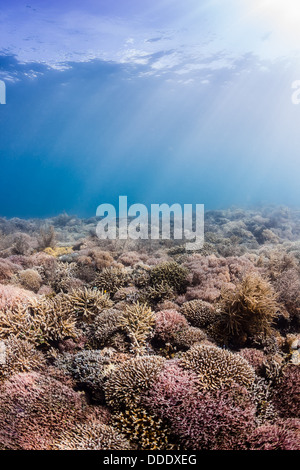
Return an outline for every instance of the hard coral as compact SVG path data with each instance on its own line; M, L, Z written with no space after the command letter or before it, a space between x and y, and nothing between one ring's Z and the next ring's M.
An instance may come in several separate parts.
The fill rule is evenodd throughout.
M170 431L164 421L156 416L151 414L145 408L133 406L112 416L112 424L129 440L133 447L139 450L164 450L172 448L171 444Z
M32 269L27 269L19 272L19 279L22 285L25 289L32 290L33 292L37 292L40 288L42 283L42 279L40 275L36 270Z
M151 269L150 274L150 283L153 288L164 283L171 287L173 290L179 294L183 294L185 292L187 285L187 269L175 262L171 261L172 262L165 262L156 266Z
M238 384L242 386L248 387L253 383L255 376L254 371L247 361L240 356L236 355L231 352L212 345L195 345L186 352L182 354L180 361L180 365L197 373L200 385L204 389L216 390L223 387L230 386L234 383Z
M273 402L278 412L281 417L290 418L300 418L300 369L299 365L289 364L283 369L283 373L277 382L274 388Z
M116 370L112 371L105 385L105 395L106 401L111 408L118 410L139 403L141 399L141 394L148 390L151 385L156 379L164 363L164 359L159 356L144 356L131 359L120 365Z
M127 451L131 449L131 447L127 439L113 427L96 421L92 421L84 424L78 424L71 429L64 432L61 440L55 443L54 448L56 450L89 450L100 451L105 450L114 451L118 450Z
M215 309L210 303L203 301L199 299L195 299L184 303L182 306L181 311L187 320L194 326L201 328L203 328L214 321L216 317Z
M235 384L229 389L224 389L215 391L207 390L200 391L197 375L190 371L182 370L175 361L169 361L151 387L144 401L149 410L159 417L168 421L172 433L178 438L180 443L185 449L200 450L226 450L243 448L243 443L247 435L253 428L255 424L255 407L247 390Z
M257 427L250 435L247 440L247 443L250 450L300 450L300 420L280 420L273 424L268 423Z
M197 343L204 342L208 341L210 343L205 332L199 328L190 326L187 327L187 328L177 332L174 337L174 344L177 348L178 349L185 349L183 350L189 349L189 348Z
M224 338L224 342L231 342L235 345L244 345L250 338L260 334L267 336L270 334L272 325L277 315L279 308L276 298L277 297L270 283L257 275L251 274L245 277L237 286L235 290L227 290L222 292L221 309L222 318L219 325L219 329Z
M187 329L189 325L185 317L181 314L175 310L169 309L171 310L164 310L160 311L155 314L155 329L154 334L156 339L163 341L164 343L173 342L175 335L183 329Z
M5 360L3 364L0 364L0 379L6 379L15 373L24 372L28 372L32 370L41 370L45 368L46 364L45 356L41 352L36 350L32 344L25 340L11 336L3 343L5 347Z
M94 283L97 288L104 291L108 293L112 296L122 287L126 285L128 281L128 276L125 270L115 267L108 268L104 268L96 277Z
M76 354L72 361L72 364L70 368L72 374L78 386L84 390L87 390L94 402L104 402L104 385L105 379L109 372L111 366L110 361L104 358L100 351L94 350L85 350Z
M80 394L65 386L56 380L37 373L33 372L17 374L0 384L0 420L2 424L0 430L0 448L11 450L50 450L58 437L67 430L71 428L84 417L84 404Z
M88 336L89 340L89 344L93 347L98 348L113 346L115 345L116 336L118 336L119 341L122 342L123 347L120 346L122 350L125 345L126 339L126 335L121 328L119 319L123 312L115 309L104 309L95 319L93 323L91 324Z
M14 308L20 304L24 304L30 300L36 297L33 292L14 286L10 285L6 285L0 284L0 310L4 311Z
M234 287L235 283L240 281L245 274L254 270L254 266L249 260L244 257L239 257L219 258L214 255L204 256L198 254L194 254L186 261L184 265L189 271L189 284L186 294L186 300L191 300L198 299L210 302L214 302L220 298L221 292L225 287L229 289Z
M154 326L154 314L151 309L145 304L140 304L138 302L131 305L128 305L123 313L119 316L118 323L119 325L127 334L131 343L131 349L134 353L139 355L143 354L146 350L146 341L150 334Z
M74 315L65 308L65 306L56 298L52 298L40 297L42 298L33 299L29 301L24 305L19 304L14 308L5 312L0 312L0 338L7 338L12 335L14 335L19 338L24 339L36 345L44 344L47 345L51 342L61 340L67 337L73 337L77 334Z
M58 257L65 255L71 254L73 252L72 247L60 246L56 246L54 247L48 247L43 250L45 253L57 258Z
M112 302L109 298L108 294L103 293L103 292L96 289L86 288L72 289L71 292L67 294L61 295L62 302L65 304L67 309L75 315L76 315L77 319L85 322L89 323L93 322L99 313L103 310L112 306Z

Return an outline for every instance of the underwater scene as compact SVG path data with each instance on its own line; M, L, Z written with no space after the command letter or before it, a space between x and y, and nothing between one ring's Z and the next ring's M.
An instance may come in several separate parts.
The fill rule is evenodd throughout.
M300 451L300 5L298 0L142 0L30 1L2 0L0 14L0 451L109 451L102 464L196 464L192 457L199 451Z

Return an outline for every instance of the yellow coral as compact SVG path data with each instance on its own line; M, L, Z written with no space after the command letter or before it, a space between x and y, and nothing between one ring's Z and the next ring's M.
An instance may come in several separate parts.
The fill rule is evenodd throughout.
M55 246L54 248L48 247L43 250L46 254L56 257L62 256L64 255L71 254L73 251L72 247L62 246L63 247Z

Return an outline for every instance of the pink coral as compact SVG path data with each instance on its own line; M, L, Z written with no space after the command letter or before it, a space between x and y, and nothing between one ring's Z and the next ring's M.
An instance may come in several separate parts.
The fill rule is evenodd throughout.
M7 259L4 259L0 258L0 281L6 281L12 278L12 276L18 272L21 268L21 266Z
M172 431L178 438L181 444L187 449L200 450L226 450L243 448L247 434L255 427L255 416L256 408L246 389L235 384L229 389L225 389L214 391L199 391L197 383L197 377L193 372L181 370L175 361L169 361L152 387L148 395L144 400L149 409L162 419L166 419L169 423Z
M84 405L81 395L54 379L37 373L20 373L3 382L0 388L0 420L1 424L0 435L0 448L15 450L42 450L51 449L53 442L65 431L72 427L76 421L84 418Z
M164 342L172 342L176 334L182 330L188 328L189 324L184 316L175 310L163 310L155 314L155 336Z
M275 406L281 417L292 418L300 418L300 370L299 365L289 364L284 368L283 375L279 380L275 387L273 399Z
M300 450L300 419L288 420L280 420L274 424L270 423L263 424L254 430L250 435L248 439L248 445L251 450Z
M207 256L203 256L199 254L195 254L190 256L184 265L188 268L190 285L187 290L186 295L186 300L200 299L205 301L212 302L220 297L221 291L224 287L231 288L235 288L235 283L243 278L244 274L255 269L253 264L246 257L238 257L218 258L214 255Z
M14 286L10 285L6 285L0 284L0 310L8 309L12 309L18 304L24 304L36 297L34 293L30 291Z
M249 364L253 367L257 375L261 375L263 373L264 365L264 364L267 359L267 358L263 351L253 348L245 348L239 351L239 355L246 359Z

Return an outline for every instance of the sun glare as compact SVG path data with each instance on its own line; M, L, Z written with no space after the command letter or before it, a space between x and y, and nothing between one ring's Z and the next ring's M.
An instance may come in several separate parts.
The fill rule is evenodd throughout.
M300 30L299 26L300 16L300 0L258 0L256 2L258 7L265 18L275 25L280 29L283 29L287 31L292 33Z

